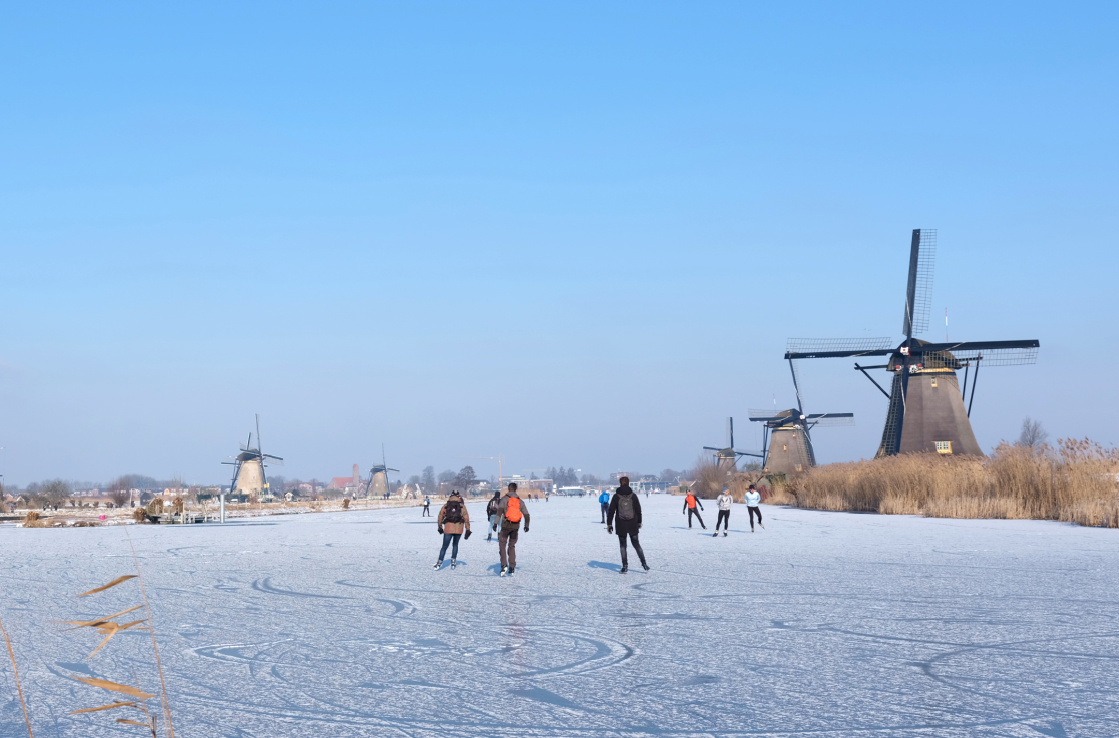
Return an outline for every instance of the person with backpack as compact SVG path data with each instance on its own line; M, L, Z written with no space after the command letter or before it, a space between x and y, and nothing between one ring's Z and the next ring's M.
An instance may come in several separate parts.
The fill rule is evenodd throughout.
M703 510L703 506L689 489L685 499L683 513L686 513L688 517L688 524L689 530L692 526L692 516L694 515L699 521L699 523L704 530L707 530L698 511ZM699 509L697 510L697 504Z
M451 569L456 568L459 540L465 531L466 539L470 537L470 528L469 515L463 499L457 490L453 490L448 500L441 509L437 517L437 530L444 538L437 562L434 566L435 570L441 569L448 546L452 545L451 560Z
M497 506L497 518L492 526L492 530L498 532L498 543L501 568L500 577L510 576L514 573L516 565L516 545L522 520L524 524L524 532L528 533L530 517L524 501L517 495L517 483L510 482L505 496L500 499Z
M610 494L605 490L603 490L598 499L600 506L602 518L601 522L604 524L607 522L607 515L611 498Z
M717 538L720 524L723 524L723 533L725 537L729 528L729 520L731 508L733 500L729 492L728 487L724 486L721 494L717 497L718 513L717 521L715 531L712 536Z
M430 516L430 499L425 495L424 501L423 510L421 517L426 516Z
M646 572L650 569L647 563L638 538L638 533L642 524L642 513L638 496L630 489L628 477L622 477L609 506L607 518L607 533L613 533L616 526L622 561L621 574L628 572L628 562L626 537L628 536Z
M493 498L489 500L486 511L488 522L488 526L487 541L492 540L492 532L497 529L494 526L496 518L498 505L500 501L500 490L495 490Z
M760 503L760 495L756 489L754 484L751 484L745 496L745 501L747 505L750 523L751 532L754 532L754 517L756 514L758 521L758 525L764 529L762 522L762 515L758 506Z

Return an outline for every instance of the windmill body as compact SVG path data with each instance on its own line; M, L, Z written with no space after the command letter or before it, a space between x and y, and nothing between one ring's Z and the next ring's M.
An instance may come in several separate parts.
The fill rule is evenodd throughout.
M246 498L268 499L272 497L265 470L266 464L282 464L282 457L261 453L259 415L256 419L257 444L254 448L252 444L253 437L251 431L246 442L241 448L241 452L236 456L221 463L235 466L230 489L230 495Z
M983 455L969 420L957 374L951 366L954 361L929 363L945 365L931 367L925 366L909 372L905 388L898 366L904 366L902 354L896 353L890 359L894 374L891 384L890 402L882 437L876 457L902 453L935 452L943 454ZM904 418L902 405L904 400Z
M887 357L887 363L879 365L855 365L888 399L888 409L877 456L933 451L945 455L983 455L969 420L980 367L1034 364L1040 343L1037 339L932 343L915 338L914 334L927 330L937 231L916 229L912 232L908 279L903 320L904 340L897 346L889 339L791 339L785 357L790 363L796 384L796 362L802 359ZM883 388L868 371L883 369L890 374L890 390ZM965 373L962 388L959 376L961 369Z
M750 410L750 421L764 423L765 437L763 472L770 474L781 474L790 475L807 470L817 464L811 437L811 429L817 426L852 425L853 413L829 413L805 414L795 407L777 413L755 410Z

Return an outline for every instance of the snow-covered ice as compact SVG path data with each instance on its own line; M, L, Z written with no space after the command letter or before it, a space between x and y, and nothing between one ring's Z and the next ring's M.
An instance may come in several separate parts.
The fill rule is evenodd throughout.
M766 529L750 534L744 505L735 505L729 538L687 529L680 498L648 498L641 538L653 571L619 575L616 537L606 534L593 498L532 501L532 530L520 536L518 572L510 580L496 576L496 542L485 541L482 504L471 504L475 535L463 543L457 570L432 571L441 538L418 508L273 517L219 526L130 526L148 589L178 736L632 736L653 735L990 736L1117 736L1119 727L1119 532L1029 521L970 521L815 512L763 506ZM0 615L13 638L36 738L137 735L113 722L114 712L68 717L68 711L107 702L100 691L65 677L92 674L157 687L147 634L123 634L88 662L99 637L50 623L108 614L140 602L134 582L79 600L73 596L134 569L124 528L30 529L0 528L4 569ZM26 734L9 667L0 660L0 737ZM713 527L716 506L708 504L704 520Z

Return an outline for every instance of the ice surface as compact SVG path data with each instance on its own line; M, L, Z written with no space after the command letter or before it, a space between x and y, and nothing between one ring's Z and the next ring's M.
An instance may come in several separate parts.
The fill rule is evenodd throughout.
M131 526L149 591L178 737L245 736L795 736L1119 736L1119 531L1022 521L967 521L813 512L763 506L766 529L750 534L744 507L736 504L729 538L687 529L679 498L648 498L642 540L653 571L619 575L616 538L605 533L593 498L531 502L532 528L520 538L518 572L509 580L496 576L496 547L479 524L461 548L458 570L432 570L441 538L418 508L278 517L218 526ZM103 693L65 677L91 674L158 687L146 634L124 634L87 662L99 639L49 622L112 613L140 601L134 582L78 601L74 595L133 570L124 528L26 529L0 527L4 568L0 614L13 638L37 738L139 735L113 723L113 712L69 717L68 711L104 703ZM0 661L0 737L26 735L9 668ZM475 521L483 517L482 505L470 505ZM712 527L715 505L708 505L705 520Z

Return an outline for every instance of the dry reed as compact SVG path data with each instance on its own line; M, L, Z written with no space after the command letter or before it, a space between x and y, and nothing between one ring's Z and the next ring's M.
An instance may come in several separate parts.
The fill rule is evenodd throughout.
M988 457L942 457L935 454L913 454L815 467L783 484L775 484L768 501L815 509L921 515L931 517L1025 519L1054 520L1092 526L1119 527L1119 451L1085 440L1061 440L1057 446L1027 447L1003 443Z
M15 684L25 720L29 738L33 738L32 730L26 706L23 695L17 666L13 648L7 632L0 620L0 634L2 634L7 647L13 669Z

